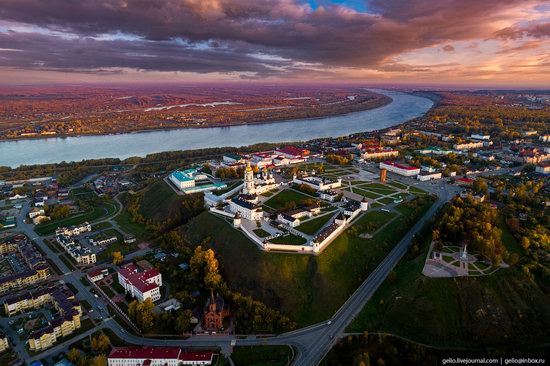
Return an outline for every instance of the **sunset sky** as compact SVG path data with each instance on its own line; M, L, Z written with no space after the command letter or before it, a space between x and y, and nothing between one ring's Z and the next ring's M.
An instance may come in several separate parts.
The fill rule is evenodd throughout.
M550 2L523 0L373 0L366 1L286 0L0 0L0 84L27 84L103 82L212 82L243 81L278 82L443 85L485 87L550 87Z

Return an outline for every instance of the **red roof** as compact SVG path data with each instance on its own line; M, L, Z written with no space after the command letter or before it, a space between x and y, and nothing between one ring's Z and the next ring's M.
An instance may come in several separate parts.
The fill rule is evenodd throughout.
M139 359L177 359L181 353L181 349L177 347L122 347L120 348L114 348L111 352L108 357L110 359L116 358Z
M474 182L473 179L467 178L459 178L455 180L458 181L468 183L472 183Z
M107 268L97 268L92 270L87 273L88 277L93 278L91 277L95 277L99 275L104 274L105 271L107 271Z
M274 155L272 151L267 151L263 152L257 152L252 155L254 156L264 158L270 158Z
M114 348L109 355L107 359L143 359L146 361L156 359L171 359L183 361L211 361L213 357L213 352L183 352L179 347L122 347L120 348Z
M184 361L212 361L213 356L213 352L182 352L179 357L179 360Z
M155 288L159 286L155 283L148 283L147 281L152 278L157 276L161 273L154 268L139 272L136 266L131 264L119 270L119 274L140 291L143 293Z
M407 165L395 163L391 161L385 161L384 164L388 165L393 166L399 169L410 170L416 170L420 168L418 168Z
M277 152L278 152L289 155L296 156L304 156L309 155L309 151L305 149L302 149L291 146L286 146L286 147L278 149L277 148Z

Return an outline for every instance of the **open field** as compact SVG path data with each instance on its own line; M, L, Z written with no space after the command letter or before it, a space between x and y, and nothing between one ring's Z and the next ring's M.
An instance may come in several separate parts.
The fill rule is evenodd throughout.
M280 192L265 202L264 205L277 210L283 209L286 203L292 202L296 202L297 207L300 201L306 200L308 199L312 199L313 197L307 195L290 189L287 189Z
M111 223L106 221L107 222L103 222L95 224L92 225L92 229L95 230L101 230L113 227Z
M58 227L77 225L86 222L90 222L98 220L103 217L106 217L115 213L117 208L113 200L112 202L103 202L98 205L93 207L87 211L61 220L52 221L34 226L36 232L40 235L48 235L53 234Z
M364 231L368 233L373 233L396 216L396 214L391 212L377 211L372 211L367 214L363 215L354 225L358 228L360 232Z
M395 268L396 278L395 282L386 280L357 318L347 329L353 332L385 332L423 343L443 347L468 347L472 348L511 345L541 344L550 341L550 298L541 291L535 283L530 281L516 268L502 269L492 275L476 277L442 278L426 278L421 273L430 240L424 243L419 255L410 259L410 254Z
M296 230L303 232L303 233L312 235L316 233L322 226L330 220L333 215L334 214L326 214L322 216L315 218L303 223L297 227L296 226Z
M120 214L115 217L115 220L120 227L124 232L133 234L137 238L141 239L146 237L151 234L144 225L132 221L131 215L127 210L122 210Z
M136 244L125 244L120 241L116 242L108 245L105 250L97 254L97 262L105 260L110 261L112 258L112 253L119 251L124 255L132 252L136 250Z
M395 181L389 181L385 184L392 186L396 188L403 189L407 189L408 187L408 186L402 183Z
M361 195L368 198L375 199L382 197L380 194L371 192L358 188L354 187L356 188L353 188L353 192Z
M431 203L426 203L416 214L411 211L395 219L394 223L379 232L371 239L365 239L350 233L349 229L340 235L320 256L316 256L262 252L241 233L235 230L224 220L208 213L203 213L181 228L182 233L192 244L197 245L207 237L211 239L207 246L213 248L221 264L223 274L233 288L260 300L288 315L302 326L327 319L349 296L387 254L415 221L415 217L425 211ZM378 222L382 221L378 213L369 212L364 215L376 215L373 221Z

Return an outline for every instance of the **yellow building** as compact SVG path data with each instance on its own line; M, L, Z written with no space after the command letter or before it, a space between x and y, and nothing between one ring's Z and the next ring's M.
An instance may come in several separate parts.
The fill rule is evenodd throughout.
M74 314L73 316L69 316L52 320L50 325L31 334L28 340L29 344L29 349L32 351L39 351L47 349L56 343L58 338L62 338L71 334L77 329L80 328L80 315Z
M19 273L9 274L0 278L0 294L4 294L13 291L17 291L43 280L51 276L47 262L40 252L35 247L33 243L23 234L17 234L4 239L0 243L0 255L13 254L17 254L18 260L27 267Z
M51 303L59 313L60 316L50 321L48 325L32 333L28 339L30 351L39 351L48 348L57 342L57 339L69 335L81 327L81 319L82 309L74 294L67 287L44 287L31 292L28 292L6 299L4 303L5 313L9 316L31 309L35 309L40 307L47 303Z
M6 351L8 348L9 350L9 344L8 339L6 335L3 331L0 330L0 353Z

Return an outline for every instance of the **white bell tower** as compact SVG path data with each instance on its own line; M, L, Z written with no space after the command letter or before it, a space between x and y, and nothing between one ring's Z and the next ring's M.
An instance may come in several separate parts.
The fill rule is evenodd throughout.
M254 179L253 174L253 170L251 166L249 161L248 160L244 176L244 183L242 192L245 194L254 194L255 192Z

